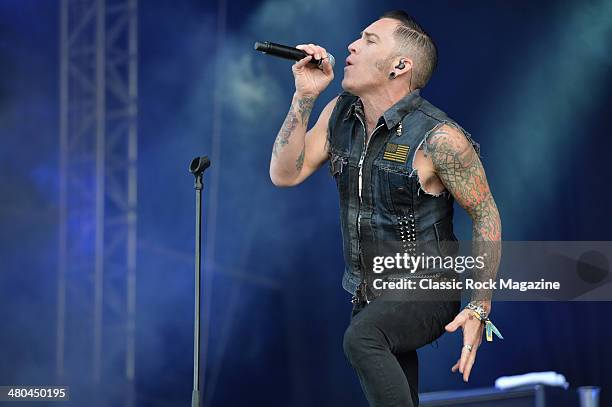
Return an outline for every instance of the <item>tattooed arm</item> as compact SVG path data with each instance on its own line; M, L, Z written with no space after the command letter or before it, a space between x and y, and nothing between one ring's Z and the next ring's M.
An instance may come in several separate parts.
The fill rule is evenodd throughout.
M329 119L336 102L337 98L332 99L324 108L316 123L311 130L306 131L315 98L310 96L301 96L295 93L289 111L273 145L270 167L270 176L273 183L277 186L293 186L302 182L324 163L327 158L327 131Z
M473 276L478 279L494 279L496 275L499 264L501 249L501 223L497 207L490 191L483 166L474 148L462 132L453 126L447 125L442 125L428 137L425 150L432 160L436 174L461 206L467 211L473 222L472 236L474 256L484 255L485 268ZM479 301L486 311L490 312L490 293L481 291L473 293L473 301Z
M292 66L296 90L288 113L274 143L270 165L270 177L275 186L291 186L299 184L321 166L327 158L326 146L328 121L335 104L336 98L326 105L314 127L307 132L308 121L316 98L320 95L333 79L334 75L326 50L322 47L312 44L301 44L296 47L306 52L307 56ZM320 68L307 64L313 57L324 61Z
M442 125L428 137L425 150L431 158L436 174L461 206L467 211L473 221L472 239L474 256L484 256L485 266L483 270L474 269L474 280L494 279L497 273L501 252L501 222L495 202L491 194L482 164L475 150L462 132L450 125ZM472 347L469 351L464 345L459 359L451 369L454 373L458 369L467 383L476 355L477 350L482 340L484 325L465 308L445 327L448 332L455 332L460 326L463 331L463 343ZM478 302L488 314L491 309L491 294L488 290L476 291L472 292L472 300Z

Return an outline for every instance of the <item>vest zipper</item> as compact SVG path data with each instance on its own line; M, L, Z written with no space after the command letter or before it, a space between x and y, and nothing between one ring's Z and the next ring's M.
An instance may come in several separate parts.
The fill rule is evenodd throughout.
M360 203L361 205L362 201L362 177L363 171L362 169L366 154L369 143L375 134L377 130L383 126L383 124L381 124L375 128L369 138L367 138L367 132L366 127L363 121L358 114L356 115L360 122L364 131L364 146L360 158L358 166L359 170L358 181L358 187Z
M361 222L361 206L363 202L362 195L362 187L363 165L369 144L369 143L374 136L378 129L384 125L382 124L376 127L368 139L367 130L365 124L359 115L359 114L356 115L360 122L362 126L364 134L364 144L363 148L358 165L359 170L358 177L358 188L359 198L360 204L358 212L357 226L359 245L359 255L360 261L362 261L361 240L360 226ZM362 272L362 279L361 283L363 291L362 292L367 303L371 302L367 298L367 289L368 291L367 283L365 277Z

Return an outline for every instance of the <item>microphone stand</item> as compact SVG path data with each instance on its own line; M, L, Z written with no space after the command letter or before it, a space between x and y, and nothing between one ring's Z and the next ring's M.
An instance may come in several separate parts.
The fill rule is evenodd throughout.
M206 156L194 158L191 162L189 170L195 177L195 183L194 188L196 192L196 222L195 245L195 303L194 326L194 345L193 376L193 386L191 407L200 407L200 390L199 386L200 374L199 370L200 348L200 277L201 255L201 231L202 219L201 214L202 192L203 184L202 180L204 171L210 166L210 159Z

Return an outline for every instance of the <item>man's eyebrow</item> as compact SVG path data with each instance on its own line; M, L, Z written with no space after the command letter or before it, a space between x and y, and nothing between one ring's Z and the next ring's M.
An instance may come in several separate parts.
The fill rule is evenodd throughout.
M360 31L360 36L361 38L364 34L367 37L374 37L379 40L380 40L380 38L377 34L373 33L370 33L362 31L361 33Z

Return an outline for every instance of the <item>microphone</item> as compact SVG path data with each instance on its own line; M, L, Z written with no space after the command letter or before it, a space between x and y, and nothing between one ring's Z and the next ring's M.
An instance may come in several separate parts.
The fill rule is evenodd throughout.
M298 61L309 55L304 51L296 48L278 44L267 41L263 42L256 41L254 45L254 49L263 53L266 54L290 60ZM309 62L309 63L320 67L323 61L323 59L314 60L314 56ZM329 62L333 68L335 64L335 59L332 54L328 53Z

